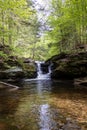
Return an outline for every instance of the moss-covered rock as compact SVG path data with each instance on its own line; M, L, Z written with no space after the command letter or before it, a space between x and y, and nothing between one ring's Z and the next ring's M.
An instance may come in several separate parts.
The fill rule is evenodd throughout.
M23 78L24 78L24 73L21 68L15 67L13 68L8 69L1 71L0 72L0 79L12 80L17 81Z
M23 66L22 67L25 74L25 77L30 78L36 78L37 77L37 73L36 66L34 62L30 62L32 63L23 63Z
M73 79L74 78L87 76L87 52L84 52L84 53L68 54L63 54L65 53L58 55L52 57L54 58L49 59L49 63L50 63L54 64L52 66L52 70L51 77L54 78L58 79L59 78Z
M12 55L11 51L12 51L10 47L5 45L3 46L4 45L0 45L0 79L16 80L24 78L35 78L37 75L37 71L36 67L35 62L28 58L20 58L16 56Z
M14 56L10 56L7 60L1 59L0 60L0 79L8 79L9 81L9 79L13 80L14 78L15 81L19 79L26 78L35 78L37 75L36 65L35 64L33 60L33 62L25 63L24 60L20 60L20 59Z

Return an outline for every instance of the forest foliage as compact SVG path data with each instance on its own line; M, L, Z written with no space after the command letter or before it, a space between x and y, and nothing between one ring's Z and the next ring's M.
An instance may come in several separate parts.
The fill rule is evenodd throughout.
M51 3L51 7L49 8L50 14L46 23L49 28L49 29L44 31L42 35L40 37L40 27L41 25L38 19L37 11L33 8L33 4L32 0L27 0L29 1L23 0L0 0L0 45L9 45L12 49L13 54L16 55L24 57L29 57L33 59L41 59L43 60L48 58L52 56L53 55L63 52L70 53L76 51L77 51L79 47L80 49L84 48L83 46L86 46L87 41L87 0L52 0ZM87 51L86 47L85 48Z
M52 29L49 33L48 31L48 35L53 41L50 45L50 54L52 55L53 53L57 54L63 52L71 53L72 52L76 51L80 49L87 49L86 47L87 39L87 0L52 0L52 9L51 13L49 17L49 24Z
M21 27L21 22L24 20L28 20L29 16L32 14L31 10L28 6L26 0L12 0L14 1L10 0L0 0L0 17L1 15L0 20L0 43L4 45L5 44L12 44L15 39L17 38L19 31L20 25Z
M13 51L14 56L16 54L18 54L20 56L22 55L23 56L26 51L27 45L27 40L28 40L32 42L36 39L35 38L36 34L34 34L36 30L35 24L36 24L35 18L36 20L35 14L35 10L32 9L32 1L20 0L0 0L0 17L1 15L0 20L0 45L6 46L7 45L11 47ZM31 22L34 21L34 24ZM33 18L33 19L30 18L34 17Z

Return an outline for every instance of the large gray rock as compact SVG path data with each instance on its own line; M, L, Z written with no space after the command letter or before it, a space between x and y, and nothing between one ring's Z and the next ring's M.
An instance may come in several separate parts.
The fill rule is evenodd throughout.
M22 69L17 67L16 67L2 71L0 71L0 79L20 79L24 77L24 73Z
M52 66L52 70L51 77L57 79L61 78L68 79L72 79L80 77L84 77L87 76L87 52L84 52L84 53L68 54L63 54L65 53L58 55L52 57L54 58L52 58L47 61L48 63L52 63L53 64Z

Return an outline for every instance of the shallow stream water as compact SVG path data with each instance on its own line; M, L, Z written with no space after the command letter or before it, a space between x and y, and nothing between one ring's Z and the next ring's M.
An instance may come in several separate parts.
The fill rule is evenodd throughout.
M83 91L80 89L78 89L74 86L72 81L65 81L59 80L55 81L50 79L51 78L41 79L31 79L24 80L20 83L18 85L20 86L18 90L12 91L12 89L0 90L0 130L60 130L61 127L65 124L67 119L73 120L77 124L83 129L81 130L87 130L87 90Z
M25 81L21 84L19 89L15 91L5 90L0 90L0 130L59 130L60 126L64 124L65 123L67 118L71 118L71 119L76 121L82 128L82 130L87 130L87 97L86 92L82 92L81 90L75 89L75 88L72 83L73 82L67 81L61 81L43 80L30 80Z

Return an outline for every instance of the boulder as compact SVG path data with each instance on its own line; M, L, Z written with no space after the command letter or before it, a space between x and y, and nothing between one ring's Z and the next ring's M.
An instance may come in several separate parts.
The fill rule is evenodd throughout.
M23 66L22 67L25 74L25 77L28 78L36 78L37 76L37 70L36 66L34 62L29 62L31 63L23 63Z
M11 48L8 46L6 46L0 45L0 49L1 53L0 54L1 54L0 59L0 79L6 79L10 81L16 80L24 78L36 78L37 74L37 71L36 66L34 61L28 58L23 58L25 57L20 58L17 56L15 56L11 55Z
M13 82L18 81L21 79L26 78L35 78L37 75L37 73L34 66L32 65L30 65L26 66L25 64L25 68L21 68L16 66L9 69L3 70L5 71L0 71L0 79L7 79L7 81L15 81Z
M51 77L57 79L61 78L68 79L72 79L80 77L84 77L87 76L87 52L84 52L84 53L68 54L59 54L61 55L52 56L54 57L50 59L46 62L48 63L52 63L52 70Z
M0 71L0 79L19 79L24 78L24 73L21 68L16 67L2 71Z

